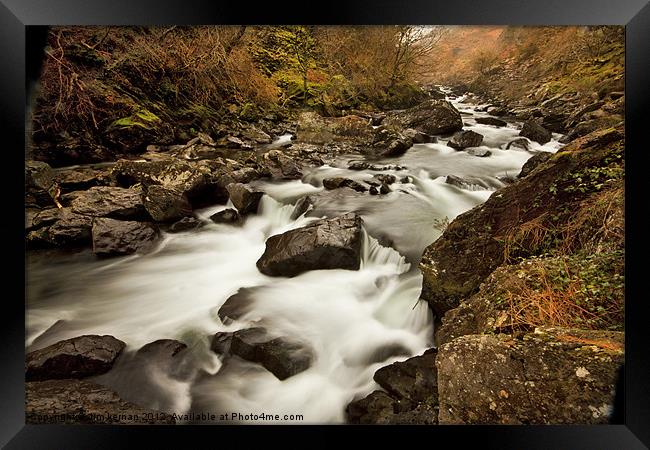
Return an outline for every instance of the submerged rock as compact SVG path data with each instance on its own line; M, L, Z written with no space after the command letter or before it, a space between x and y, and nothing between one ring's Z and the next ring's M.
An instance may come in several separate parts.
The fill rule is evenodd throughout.
M52 379L75 378L82 378L101 374L110 370L118 357L127 344L111 336L85 335L61 341L47 347L26 354L26 380L33 381Z
M291 377L309 368L313 359L313 352L303 344L286 337L271 338L264 328L251 328L229 333L217 333L213 339L211 347L214 352L238 356L243 359L260 364L281 380Z
M315 203L313 198L308 195L301 198L296 202L294 210L291 215L291 219L294 220L313 208Z
M174 233L196 229L203 225L202 221L194 217L185 217L171 225L168 231Z
M25 421L29 424L149 424L174 424L175 420L171 415L139 406L121 399L117 393L104 386L83 380L64 379L62 380L34 381L25 383L26 392Z
M533 141L535 141L542 145L550 141L552 137L551 132L547 130L536 122L531 120L527 120L523 125L522 129L520 132L520 136L526 137Z
M465 150L466 153L477 157L488 157L492 155L492 153L490 150L483 148L469 148Z
M159 235L158 228L149 223L130 221L122 221L106 218L98 218L93 221L92 233L93 247L93 252L97 255L103 256L131 254L140 251L146 251L152 248Z
M361 238L361 218L351 213L336 218L319 220L307 226L289 231L279 235L272 236L267 240L265 252L257 262L258 269L264 274L274 276L287 276L291 277L310 270L336 269L359 270L360 264L362 239Z
M623 362L622 332L619 341L603 340L597 331L591 334L580 331L577 337L573 337L570 330L548 330L541 328L518 339L508 335L469 335L460 337L440 347L436 363L438 370L438 386L440 407L439 420L441 424L600 424L607 423L611 412L618 369Z
M483 135L470 130L456 132L448 142L448 146L457 150L462 150L471 147L476 147L480 146L483 140Z
M445 180L446 184L452 185L462 189L472 190L479 189L488 189L491 187L482 180L478 178L472 177L461 177L454 175L448 175Z

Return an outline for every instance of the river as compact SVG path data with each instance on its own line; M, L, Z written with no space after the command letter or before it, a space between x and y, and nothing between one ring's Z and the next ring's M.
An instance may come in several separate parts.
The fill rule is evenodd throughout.
M253 184L265 193L257 214L249 216L241 226L210 223L199 230L165 235L155 252L104 260L96 259L89 250L74 253L30 252L27 259L26 347L31 351L68 338L86 334L110 334L127 343L127 349L110 372L93 379L114 389L126 400L170 413L205 412L220 414L242 413L234 422L256 421L245 414L279 414L281 423L344 423L346 404L379 388L372 378L377 368L419 354L432 345L433 319L425 302L418 300L422 281L417 265L424 249L441 235L445 222L487 200L503 183L502 178L516 176L527 159L538 151L557 152L559 135L543 146L532 143L530 151L504 147L519 134L516 121L504 127L477 124L475 118L489 116L461 97L450 100L464 115L465 128L484 135L483 146L493 154L481 158L448 147L444 136L436 144L416 144L400 157L371 162L376 165L400 165L402 170L347 170L349 163L360 160L359 156L343 156L318 168L310 169L301 180L281 182L258 181ZM324 270L308 272L293 278L268 277L255 267L269 236L298 228L322 217L333 217L353 210L365 220L361 270ZM316 356L310 368L283 381L258 365L234 357L224 365L219 356L208 349L214 333L261 325L274 334L287 336L308 344ZM156 339L178 339L190 348L172 369L132 358L133 351ZM374 196L345 189L325 191L321 180L330 177L345 177L359 181L370 180L379 173L397 176L389 194ZM216 313L225 301L241 288L252 287L250 312L232 323L223 324ZM292 220L296 200L309 193L317 200L314 209ZM479 181L466 190L445 182L447 174ZM218 205L195 212L203 220L229 205Z

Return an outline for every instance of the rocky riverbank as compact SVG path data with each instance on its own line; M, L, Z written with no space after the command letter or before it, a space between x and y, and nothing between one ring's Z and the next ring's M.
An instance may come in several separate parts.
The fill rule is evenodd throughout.
M524 151L549 143L553 132L567 132L567 145L555 154L543 151L530 158L519 175L505 178L486 202L458 216L416 261L423 276L421 296L441 323L427 352L376 370L374 379L380 388L364 398L348 398L347 419L354 423L606 423L616 374L623 357L622 332L624 136L622 126L600 129L573 140L572 129L593 119L589 113L613 111L610 119L615 122L622 99L613 93L595 110L556 99L544 108L573 109L556 128L550 118L560 109L522 110L497 104L481 106L481 125L498 129L516 120L525 122L499 150ZM385 161L405 155L417 144L447 141L448 151L486 162L495 157L483 144L490 138L468 129L462 112L440 90L431 89L430 98L409 109L331 117L306 112L269 134L262 122L219 138L202 133L185 144L149 146L137 159L123 159L103 165L53 169L43 161L26 162L26 241L31 252L46 248L89 249L98 257L151 253L162 246L166 233L188 232L215 223L242 227L262 211L264 192L259 183L281 183L304 179L309 170L334 164L338 157L356 158L345 170L380 172L363 178L327 177L320 180L319 193L292 198L291 218L303 218L306 222L268 237L256 266L265 276L294 278L307 271L363 269L364 222L354 211L319 220L306 215L324 194L383 197L413 185L413 177L396 175L403 167ZM120 336L80 336L31 351L27 356L28 418L35 422L38 414L64 414L74 405L68 399L70 390L99 393L94 404L84 404L81 422L90 421L97 409L151 417L152 410L140 409L91 379L108 373L121 358L153 358L165 374L183 381L187 376L174 373L187 353L186 345L178 341L153 342L126 356ZM225 372L245 361L270 372L278 380L291 380L318 363L317 350L308 343L260 325L208 335L212 354L219 355ZM263 287L240 287L217 311L222 324L250 317L255 296ZM398 340L356 357L366 365L416 354ZM487 185L482 179L446 175L445 184L464 191ZM228 206L207 218L196 213L206 206L229 202ZM295 139L280 136L289 130Z

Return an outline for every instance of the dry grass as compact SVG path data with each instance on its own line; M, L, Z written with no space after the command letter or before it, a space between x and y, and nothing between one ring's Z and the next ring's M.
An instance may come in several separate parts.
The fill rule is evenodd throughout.
M586 279L578 270L572 270L564 259L562 271L563 282L558 282L558 273L552 273L543 266L534 271L535 281L535 286L524 279L519 280L518 286L506 293L508 319L504 325L514 330L527 330L541 325L567 328L602 329L612 325L622 325L624 302L622 293L614 299L597 298L591 295L589 290L591 281Z
M574 216L562 229L562 243L559 249L560 253L567 254L582 248L591 253L598 253L618 247L622 247L624 243L624 227L625 223L624 200L624 187L622 182L616 186L603 191L589 198L583 202Z
M537 217L516 227L511 228L506 234L504 238L504 263L509 264L523 251L530 254L535 254L537 250L544 242L552 229L544 224L547 214L545 213Z

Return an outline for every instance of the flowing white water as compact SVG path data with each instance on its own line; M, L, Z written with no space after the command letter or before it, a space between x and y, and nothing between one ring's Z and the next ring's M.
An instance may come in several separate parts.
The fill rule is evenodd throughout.
M165 236L155 253L98 261L87 251L74 254L38 253L28 255L27 346L34 350L64 339L85 334L110 334L127 343L127 350L110 373L96 378L132 402L173 413L206 412L217 414L278 414L284 421L284 414L303 415L302 423L344 422L345 405L379 387L371 379L377 368L422 352L432 344L432 317L425 303L418 300L422 281L416 264L425 247L441 235L440 220L451 219L486 200L503 183L496 177L516 175L532 153L518 149L502 150L519 133L513 124L501 128L479 125L466 117L467 127L483 134L492 156L482 159L447 147L444 137L436 144L415 144L404 156L372 163L405 166L405 170L353 171L346 169L352 157L341 157L330 165L314 169L301 181L255 183L266 192L257 215L250 215L242 226L210 224L199 230ZM333 217L353 210L364 218L363 256L360 271L326 270L308 272L293 278L267 277L255 268L269 236L297 228L325 216ZM234 357L225 364L209 348L210 339L217 331L229 331L262 325L273 335L292 337L313 349L315 358L309 369L282 381L260 366ZM373 196L344 189L324 191L321 180L336 175L368 182L378 173L395 175L398 179L387 195ZM191 348L171 368L132 356L142 345L163 338L181 340ZM233 323L223 324L216 313L225 301L242 288L251 288L249 311ZM447 174L474 178L491 187L464 189L445 183ZM293 220L294 202L308 193L316 199L315 209ZM544 146L533 145L534 151L557 151L559 145L555 139ZM227 206L220 205L197 212L204 219ZM458 108L476 113L473 107L455 99Z

